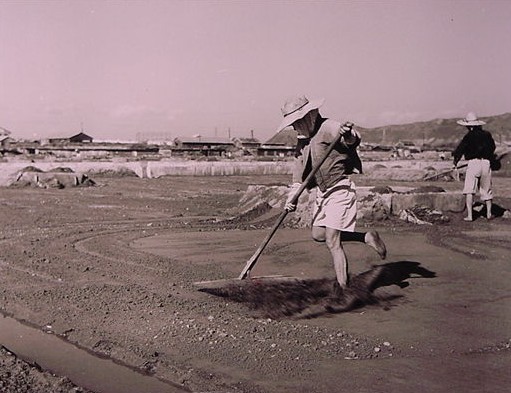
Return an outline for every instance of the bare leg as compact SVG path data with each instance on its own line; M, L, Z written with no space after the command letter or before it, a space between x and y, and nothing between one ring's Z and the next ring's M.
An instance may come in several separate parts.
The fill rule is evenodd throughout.
M336 229L313 226L312 231L312 236L315 241L321 242L325 242L331 254L338 283L342 288L346 287L348 279L347 270L348 270L347 259L345 252L342 246L341 231Z
M377 231L370 231L365 234L365 239L364 239L366 244L371 247L377 252L381 259L385 259L386 257L387 252L385 243L382 240L379 235Z
M326 244L331 254L338 283L343 288L347 286L348 280L348 263L346 255L342 245L341 238L341 231L334 229L330 228L326 228L325 232L326 238Z
M473 203L474 195L472 194L466 194L466 201L467 217L464 218L465 221L473 221L473 212L472 214L473 207Z
M485 201L486 205L487 219L491 219L492 217L491 208L492 210L492 200L490 199Z
M325 242L326 240L326 231L325 227L312 226L312 237L315 241L320 242Z
M385 259L387 254L386 245L380 237L377 231L372 230L368 232L351 232L341 231L341 237L343 242L347 241L354 242L362 242L366 244L372 248L377 252L381 259ZM321 242L325 242L325 228L321 227L313 227L312 234L315 241Z

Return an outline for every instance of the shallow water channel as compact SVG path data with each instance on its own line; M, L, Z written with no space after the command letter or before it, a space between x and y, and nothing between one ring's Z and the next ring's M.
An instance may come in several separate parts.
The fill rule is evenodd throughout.
M167 383L151 376L145 375L130 368L116 363L112 360L96 356L52 334L48 334L43 331L23 324L12 318L0 314L0 344L26 361L37 363L43 369L59 375L68 377L74 384L88 389L97 393L175 393L189 391L175 384Z

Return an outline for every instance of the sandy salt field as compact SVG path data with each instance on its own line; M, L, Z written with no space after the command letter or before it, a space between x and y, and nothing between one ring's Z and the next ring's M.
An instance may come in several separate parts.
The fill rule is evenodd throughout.
M99 177L94 187L38 188L0 188L0 283L0 307L3 313L0 358L0 392L124 392L249 392L509 392L511 363L510 220L500 217L490 221L480 218L472 223L463 222L461 213L448 213L449 221L434 225L413 225L394 217L378 222L360 222L360 228L376 226L387 243L389 254L384 262L370 249L359 244L346 245L354 277L382 265L382 272L371 291L350 309L330 310L320 306L329 295L334 274L326 247L312 242L307 229L281 228L260 258L253 274L289 274L302 280L272 285L261 281L229 288L214 294L198 291L193 282L236 277L275 221L271 214L228 220L249 184L287 184L289 178L284 176L163 177L154 179ZM507 209L511 207L511 179L495 178L496 204ZM436 183L451 190L462 188L460 183ZM144 388L121 387L124 380L130 380L130 387L140 383ZM386 185L385 181L373 182L364 185Z

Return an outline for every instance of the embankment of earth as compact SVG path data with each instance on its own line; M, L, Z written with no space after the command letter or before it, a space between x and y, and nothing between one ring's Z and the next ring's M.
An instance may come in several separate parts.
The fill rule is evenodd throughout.
M92 179L96 176L104 174L124 176L130 175L142 178L156 178L164 176L219 176L248 175L286 175L291 174L292 162L288 161L260 162L256 161L206 161L184 160L136 161L47 161L33 162L25 160L0 162L0 186L8 186L14 183L19 177L20 172L29 167L33 167L42 172L50 172L57 168L65 167L78 174L85 174ZM395 160L397 161L367 162L364 167L365 174L377 178L383 177L394 180L421 180L428 176L450 169L450 164L443 161L431 161Z

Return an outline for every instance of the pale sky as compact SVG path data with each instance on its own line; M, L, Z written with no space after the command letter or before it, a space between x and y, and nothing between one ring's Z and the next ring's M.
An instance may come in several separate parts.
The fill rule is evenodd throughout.
M365 128L440 118L464 117L469 110L485 116L511 112L511 1L503 0L285 1L274 0L216 1L138 0L124 1L46 1L0 0L0 126L10 130L15 138L70 136L82 130L97 139L136 139L136 135L205 136L233 136L248 137L253 129L255 137L264 141L272 136L281 119L280 108L287 97L304 94L310 98L326 98L321 114L341 121L350 120Z

